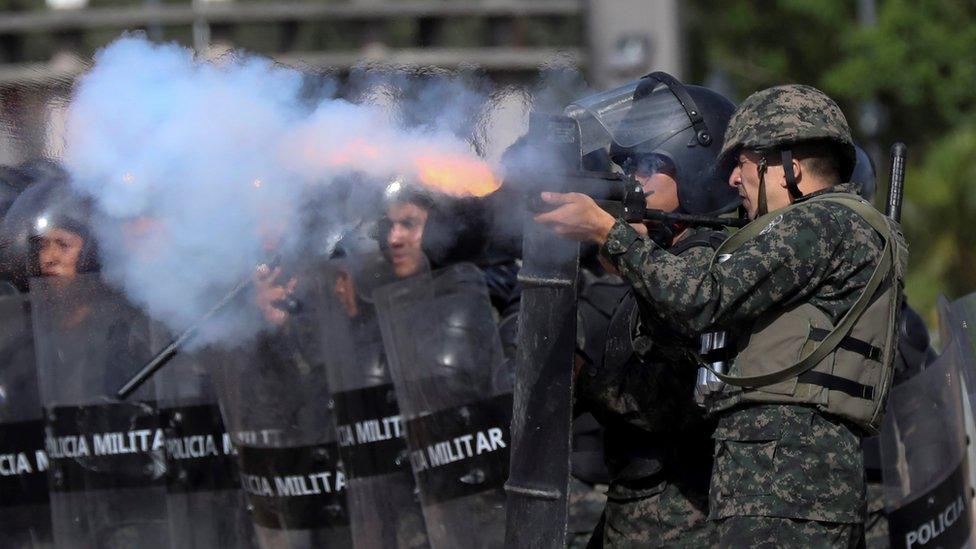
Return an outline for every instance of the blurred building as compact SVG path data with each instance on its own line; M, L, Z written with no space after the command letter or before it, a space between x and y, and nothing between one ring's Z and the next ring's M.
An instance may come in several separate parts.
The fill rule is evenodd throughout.
M64 111L73 81L89 67L92 54L126 30L138 30L159 41L177 41L207 56L239 47L306 70L342 74L357 66L433 67L480 70L499 83L529 83L541 65L566 64L583 69L591 86L601 89L630 79L652 68L682 73L681 17L676 0L249 0L147 0L141 3L128 0L0 0L0 163L5 164L40 155L58 155Z

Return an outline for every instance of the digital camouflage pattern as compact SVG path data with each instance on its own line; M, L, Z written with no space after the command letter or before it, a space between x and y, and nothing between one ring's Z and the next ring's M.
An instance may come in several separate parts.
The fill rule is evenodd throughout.
M571 476L569 486L569 511L567 545L567 549L583 549L587 546L595 528L600 520L607 500L605 485L589 485Z
M762 549L778 549L784 547L806 547L815 548L858 547L862 534L862 525L828 523L773 517L749 516L740 516L723 520L718 523L718 532L722 540L722 547L746 547Z
M865 524L865 540L867 549L886 549L890 546L888 522L884 507L884 489L882 483L872 482L867 482L867 508Z
M604 536L604 545L611 548L648 547L665 547L702 548L715 547L718 541L715 524L707 520L708 498L706 490L691 489L687 486L656 478L648 486L639 491L640 497L627 498L620 489L608 495Z
M701 426L703 411L692 401L697 364L685 345L695 345L698 339L686 338L678 345L674 344L678 334L664 333L659 326L638 317L635 300L624 298L613 315L629 315L625 323L635 333L625 335L629 339L632 335L635 349L645 363L636 360L619 364L587 365L577 379L574 388L578 406L593 414L604 427L613 424L626 424L650 433L673 433ZM711 261L713 249L703 246L689 248L681 255L689 264L705 270Z
M703 411L693 400L697 364L687 349L698 341L670 332L664 327L637 321L637 302L629 295L618 304L611 330L625 331L622 340L633 339L636 355L618 363L612 360L584 368L576 383L577 406L593 414L606 429L605 445L608 465L614 477L607 494L603 542L608 547L706 547L714 545L714 526L708 522L708 482L711 472L711 434L714 424L705 419ZM704 245L685 249L680 256L704 270L713 256L713 249ZM685 238L690 238L700 231L692 230ZM609 346L618 338L609 338Z
M842 422L825 416L812 407L772 404L743 407L721 416L713 436L715 440L715 463L710 491L710 515L714 520L736 516L772 516L829 522L862 524L864 515L865 485L859 436Z
M759 236L736 250L728 260L704 270L680 257L673 256L649 239L643 238L628 224L618 218L601 250L634 288L638 299L646 303L641 313L652 315L652 321L690 333L696 333L739 328L765 314L805 301L819 307L836 322L851 307L870 278L883 248L883 240L866 221L843 205L821 201L775 216ZM801 198L798 203L828 192L856 193L856 184L842 184Z
M775 216L760 235L736 250L729 259L705 269L670 254L618 219L601 251L615 264L643 304L642 314L690 333L724 330L747 330L753 321L765 315L806 301L822 309L836 323L858 298L882 253L883 240L864 219L838 203L814 202ZM778 405L751 405L724 413L716 433L716 461L711 490L710 511L713 519L752 515L859 524L863 521L864 483L859 438L846 425L830 420L812 408ZM833 191L857 194L856 184L842 184L817 194Z
M822 92L812 87L804 85L785 85L762 90L752 94L741 103L731 118L719 156L719 165L730 165L731 155L737 154L740 149L760 150L803 141L820 140L832 141L841 145L851 168L855 163L855 151L850 129L845 116L836 103Z

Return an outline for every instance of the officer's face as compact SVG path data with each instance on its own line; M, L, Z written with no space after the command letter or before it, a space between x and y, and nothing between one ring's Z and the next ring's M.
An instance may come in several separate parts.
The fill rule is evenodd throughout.
M763 157L754 151L743 151L739 154L738 161L729 178L729 184L737 189L742 199L742 205L747 212L750 219L755 219L758 210L760 181L759 164ZM784 207L790 203L789 195L785 185L785 172L781 165L769 163L764 174L766 198L768 212Z
M386 210L390 228L386 238L389 250L389 258L395 274L399 279L419 274L426 261L421 246L424 227L428 217L427 211L412 203L394 203Z
M645 176L638 174L634 176L641 184L645 193L645 200L648 208L670 212L676 210L679 205L677 190L677 183L675 179L667 173L660 172L649 176Z
M356 291L353 279L348 271L343 268L338 274L333 285L333 293L337 298L345 311L348 317L353 318L359 315L358 304L356 300Z
M677 183L674 177L676 169L670 158L658 153L651 153L647 154L632 154L612 159L627 175L631 175L641 184L646 196L645 200L648 208L670 212L676 210L679 205L677 189Z
M39 238L39 250L38 257L41 276L73 277L77 272L78 261L85 239L73 232L58 228L52 228Z

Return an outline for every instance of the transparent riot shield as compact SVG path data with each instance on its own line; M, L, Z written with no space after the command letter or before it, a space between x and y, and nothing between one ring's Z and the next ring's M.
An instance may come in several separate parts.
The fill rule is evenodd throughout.
M400 281L377 290L374 296L400 409L406 428L412 469L419 489L431 547L499 547L504 545L505 516L503 487L508 475L512 395L493 384L503 360L501 347L482 272L471 264L458 264L442 270Z
M237 454L240 481L249 503L260 546L267 548L297 548L346 547L351 545L345 490L345 476L340 467L327 378L321 347L316 337L319 313L315 309L318 298L313 290L314 276L299 276L302 281L296 294L302 306L301 312L292 312L282 326L268 329L254 341L229 349L214 351L218 355L211 367L223 417Z
M964 354L969 356L976 355L976 292L958 299L950 304L941 299L939 303L940 313L943 319L950 319L944 326L940 325L941 337L946 338L950 328L958 337ZM976 395L976 361L968 360L963 363L963 376L969 392L971 403Z
M166 479L170 537L173 547L192 548L232 547L245 549L256 546L255 534L244 494L240 487L236 459L231 438L224 427L209 369L216 356L203 352L179 354L156 375L155 379L160 422L165 434L167 474ZM160 349L172 339L166 328L154 323L152 327L152 349Z
M14 295L0 298L0 547L24 548L52 546L52 538L47 476L48 459L44 449L44 421L38 390L33 339L28 303L25 296Z
M968 367L961 330L951 328L946 332L945 349L936 361L921 373L891 390L881 434L882 471L891 545L895 548L944 547L962 547L970 542L972 534L972 514L961 379L961 371ZM952 322L943 315L942 326L952 326Z
M378 256L374 258L346 258L333 262L327 270L323 303L325 318L321 325L333 402L341 458L346 476L351 529L354 545L359 548L388 547L413 548L427 546L426 531L408 455L404 429L371 295L370 279L387 278L375 271L387 269L387 263Z
M136 366L150 358L148 321L119 295L102 284L95 275L79 275L69 279L55 277L32 279L30 295L41 401L45 409L45 443L49 461L50 504L55 543L59 547L136 547L155 548L168 546L166 507L164 440L154 405L154 387L150 383L123 403L114 398L115 391Z

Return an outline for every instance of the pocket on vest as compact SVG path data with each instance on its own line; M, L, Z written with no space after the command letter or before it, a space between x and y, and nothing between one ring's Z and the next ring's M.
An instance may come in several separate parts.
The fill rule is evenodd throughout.
M739 352L736 358L733 373L737 375L750 376L768 374L782 370L800 361L809 340L811 331L811 309L820 312L811 305L804 304L756 324L749 336L739 339ZM798 378L793 377L786 380L754 389L757 393L767 393L775 395L795 395Z

